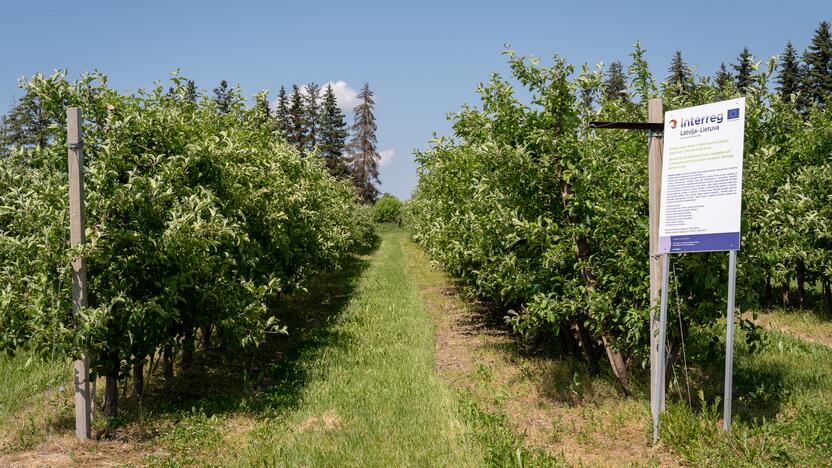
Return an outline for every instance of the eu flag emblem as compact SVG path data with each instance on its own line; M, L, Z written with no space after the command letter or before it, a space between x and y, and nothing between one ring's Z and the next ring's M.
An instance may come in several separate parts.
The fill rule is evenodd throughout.
M734 120L739 118L740 114L740 110L739 108L735 108L733 109L729 109L727 112L727 119L730 120Z

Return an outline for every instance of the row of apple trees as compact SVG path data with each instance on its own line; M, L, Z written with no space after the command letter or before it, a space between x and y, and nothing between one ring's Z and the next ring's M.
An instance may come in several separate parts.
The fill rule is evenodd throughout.
M104 413L115 414L118 380L131 370L140 384L147 358L164 349L166 373L171 373L174 355L181 355L182 365L189 365L196 336L209 340L212 330L221 332L223 341L238 346L260 344L269 333L285 332L273 307L280 295L302 288L312 274L341 267L355 249L371 241L370 215L358 204L351 185L331 178L317 158L305 158L275 134L265 106L246 107L237 93L229 111L219 111L213 100L195 95L182 78L174 76L169 90L158 85L153 89L124 94L108 87L105 75L89 74L72 83L60 72L48 77L37 75L23 85L50 125L47 145L17 149L0 156L0 350L12 353L25 346L45 355L78 355L80 349L89 352L93 374L106 376ZM86 244L76 251L69 249L66 107L75 106L82 108L85 164ZM71 315L70 259L79 253L86 258L89 306L76 318Z
M476 294L511 311L506 318L516 331L529 336L558 335L566 348L592 362L606 358L626 391L633 366L644 366L648 349L648 202L647 141L643 132L587 129L590 121L646 121L646 100L661 96L668 110L746 95L747 99L743 224L738 279L741 308L773 300L773 289L788 292L795 280L802 298L808 284L829 302L832 262L832 109L816 106L802 113L788 100L769 91L769 81L776 62L757 67L752 84L741 91L730 85L716 86L708 78L692 77L685 83L658 83L648 70L643 51L637 43L628 69L629 87L622 95L605 96L601 70L584 67L578 72L559 56L550 67L506 50L513 81L494 75L479 87L480 107L466 106L452 116L454 138L434 140L429 150L416 153L420 180L404 217L414 236L445 269L462 279ZM713 353L724 329L712 326L724 311L724 286L727 275L726 254L700 254L674 258L673 314L681 313L683 325L671 331L671 360L678 347L680 329L704 340L703 353ZM753 332L749 321L740 324Z

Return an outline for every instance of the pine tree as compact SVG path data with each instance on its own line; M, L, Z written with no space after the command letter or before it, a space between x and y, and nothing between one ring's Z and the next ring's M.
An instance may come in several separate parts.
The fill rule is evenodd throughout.
M228 87L228 84L226 80L222 80L219 86L213 90L215 95L214 100L217 106L217 111L224 114L230 112L231 108L231 98Z
M607 78L604 84L603 89L605 99L609 101L618 100L628 100L627 91L627 79L623 71L622 65L620 61L615 61L611 63L607 73Z
M347 134L345 116L338 106L336 98L331 85L327 85L324 93L320 118L319 141L319 153L324 160L327 168L331 175L337 178L347 178L349 174L344 157Z
M830 24L823 20L815 32L810 44L804 55L804 61L806 65L806 72L804 80L804 87L806 96L810 101L821 105L827 101L832 94L832 38L830 34Z
M306 93L305 97L304 116L306 127L306 140L304 144L306 151L310 153L314 151L318 141L319 113L320 115L319 102L319 96L320 88L316 83L312 82L307 85L305 89Z
M365 83L359 96L361 103L354 108L354 122L352 128L353 138L351 142L350 169L359 199L365 203L371 203L378 197L378 190L374 183L379 182L379 176L378 167L380 156L377 151L376 145L377 141L375 133L377 128L373 111L374 103L368 83Z
M724 92L728 90L733 80L732 74L728 71L724 61L720 66L720 67L715 76L715 83L718 89Z
M289 105L287 95L284 87L281 85L278 95L277 103L275 111L275 118L278 129L285 138L288 135L289 129Z
M39 98L32 94L27 93L19 99L5 116L0 121L0 151L6 151L12 147L45 147L49 140L49 121L42 109Z
M801 84L801 65L795 49L789 40L783 53L780 57L780 63L778 79L778 93L785 99L790 99L794 94L798 92Z
M736 81L735 81L737 88L742 94L746 93L748 88L752 85L753 61L753 57L748 48L744 47L738 58L738 63L732 66L736 73Z
M670 74L668 81L674 91L680 93L684 93L690 91L691 87L691 82L692 73L690 68L683 60L681 51L677 50L675 53L668 71Z
M286 136L287 141L296 147L302 153L304 153L304 146L307 140L306 131L304 100L299 87L293 84L290 100L290 105L288 111L288 120L287 118L288 129Z
M197 89L194 80L188 80L186 84L185 95L185 100L190 103L195 104L197 100Z

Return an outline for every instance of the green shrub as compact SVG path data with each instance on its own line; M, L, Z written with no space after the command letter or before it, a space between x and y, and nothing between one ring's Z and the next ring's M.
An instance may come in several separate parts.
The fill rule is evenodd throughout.
M402 202L392 195L386 192L375 204L373 208L373 220L378 223L384 222L391 223L401 223Z

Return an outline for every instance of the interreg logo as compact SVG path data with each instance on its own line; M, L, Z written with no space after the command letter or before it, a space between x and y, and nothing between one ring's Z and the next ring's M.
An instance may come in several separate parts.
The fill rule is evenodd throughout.
M734 120L739 119L740 115L740 110L739 108L735 108L733 109L729 109L727 112L727 119L730 120Z
M677 120L673 119L672 118L669 122L670 127L673 129L675 129L677 125Z
M719 124L723 122L723 113L704 116L694 117L682 119L681 126L682 128L686 127L702 125L713 123ZM736 109L737 113L740 110ZM730 110L729 115L730 117Z

